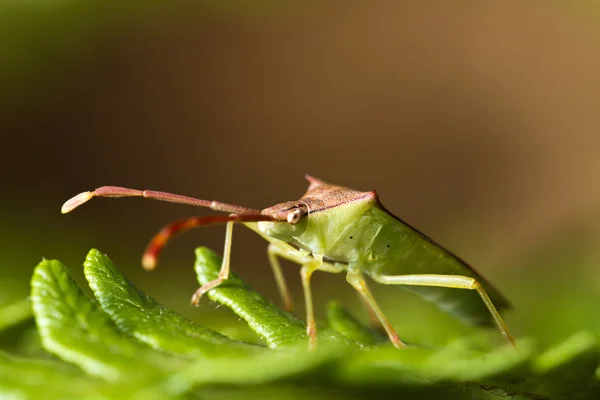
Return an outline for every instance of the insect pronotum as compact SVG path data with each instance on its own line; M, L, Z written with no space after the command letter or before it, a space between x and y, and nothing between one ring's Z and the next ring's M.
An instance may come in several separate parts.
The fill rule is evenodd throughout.
M311 349L316 345L316 325L314 317L310 278L316 270L337 273L345 272L347 281L360 295L386 331L391 342L397 347L405 346L371 294L365 276L380 284L404 286L465 321L477 325L496 325L504 337L514 346L514 340L498 312L510 307L508 301L489 283L464 261L385 209L375 191L362 192L331 184L307 175L309 186L307 191L299 200L286 202L261 210L162 192L107 186L75 196L63 205L61 213L67 213L94 197L126 197L135 196L208 208L229 213L229 215L192 217L166 225L150 242L142 258L143 267L148 270L154 269L160 252L173 235L195 227L218 223L226 223L225 247L223 261L218 278L200 287L192 296L192 304L197 305L203 294L219 285L229 277L233 223L242 223L269 241L268 256L285 308L291 310L292 300L278 261L279 257L299 263L306 305L307 333Z

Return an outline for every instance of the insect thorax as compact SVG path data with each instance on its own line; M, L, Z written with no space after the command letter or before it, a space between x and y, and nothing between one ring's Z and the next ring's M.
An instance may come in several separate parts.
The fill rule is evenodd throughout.
M294 225L284 222L258 222L259 230L265 234L284 241L298 247L309 251L313 254L323 256L331 260L345 263L358 261L367 256L369 248L380 228L369 223L370 218L365 215L377 204L375 199L369 199L352 202L316 212L311 212L298 223Z

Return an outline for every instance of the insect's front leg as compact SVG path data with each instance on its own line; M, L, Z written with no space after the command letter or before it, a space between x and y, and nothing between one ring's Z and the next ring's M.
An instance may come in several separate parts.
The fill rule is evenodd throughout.
M226 226L226 232L223 259L220 271L218 275L218 278L203 285L196 291L192 297L191 303L197 306L199 302L202 295L212 289L220 285L223 281L227 280L230 272L230 260L232 240L232 233L234 221L229 221Z

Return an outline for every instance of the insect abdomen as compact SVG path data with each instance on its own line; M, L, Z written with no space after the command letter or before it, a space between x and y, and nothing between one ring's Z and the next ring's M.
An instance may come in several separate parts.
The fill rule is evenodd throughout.
M366 273L372 275L401 275L420 274L457 275L471 277L478 281L487 293L498 311L509 308L509 304L502 294L465 262L418 231L383 209L374 208L371 212L373 219L373 223L379 223L382 227L374 241L371 249L374 259L370 267L364 269ZM425 299L432 302L442 309L469 323L477 325L493 325L494 321L492 316L477 292L473 290L439 287L415 286L402 286L408 290L413 291Z

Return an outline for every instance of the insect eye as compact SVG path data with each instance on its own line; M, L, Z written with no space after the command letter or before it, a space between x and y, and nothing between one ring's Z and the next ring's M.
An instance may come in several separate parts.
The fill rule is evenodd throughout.
M291 224L297 224L301 219L304 214L303 210L298 208L299 209L295 209L287 214L287 222Z

